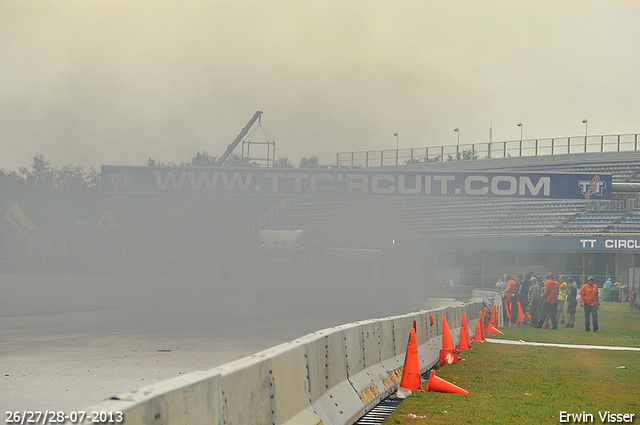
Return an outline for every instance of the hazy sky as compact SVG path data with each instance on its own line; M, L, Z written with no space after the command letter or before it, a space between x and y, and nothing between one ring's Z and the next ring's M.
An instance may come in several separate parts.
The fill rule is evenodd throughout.
M454 128L460 128L460 143L489 141L489 122L493 122L493 140L519 140L518 121L523 123L524 139L584 135L583 119L589 119L589 134L640 133L640 1L537 0L533 1L331 0L303 1L281 0L180 0L0 0L0 168L11 169L29 165L34 154L43 154L55 165L145 164L150 156L161 161L189 161L199 150L220 156L257 109L263 111L262 125L277 144L277 155L287 155L297 164L301 156L318 155L322 163L335 163L335 152L395 148L394 132L400 133L400 148L456 144Z

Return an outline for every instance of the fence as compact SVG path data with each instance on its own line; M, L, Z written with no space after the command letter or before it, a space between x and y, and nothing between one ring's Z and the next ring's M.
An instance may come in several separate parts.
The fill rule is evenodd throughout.
M421 163L491 158L498 158L532 156L576 153L638 151L639 134L617 134L619 135L582 136L555 138L535 139L440 146L400 149L347 152L337 153L336 166L356 166L369 167L403 165Z

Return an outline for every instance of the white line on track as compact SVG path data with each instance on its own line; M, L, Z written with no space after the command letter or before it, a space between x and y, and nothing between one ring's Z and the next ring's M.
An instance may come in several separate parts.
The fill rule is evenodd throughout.
M513 340L491 339L487 338L486 342L517 345L543 346L556 347L568 348L591 349L596 349L618 351L640 351L640 347L625 347L607 346L587 345L567 344L547 343L531 342L519 340Z

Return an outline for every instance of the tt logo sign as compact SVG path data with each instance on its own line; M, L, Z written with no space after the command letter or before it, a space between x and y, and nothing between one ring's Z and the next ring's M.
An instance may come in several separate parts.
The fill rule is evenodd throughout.
M578 184L585 199L589 199L593 195L598 196L602 196L604 187L606 189L606 182L600 180L600 176L596 175L590 180L579 180Z
M128 173L126 169L122 169L119 173L115 174L107 174L107 178L110 184L111 188L115 191L119 189L128 189L130 186L130 182L132 175Z

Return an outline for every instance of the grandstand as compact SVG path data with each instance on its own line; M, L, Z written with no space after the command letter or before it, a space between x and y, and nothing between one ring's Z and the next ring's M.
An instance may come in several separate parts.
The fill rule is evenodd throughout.
M305 230L308 245L333 246L351 248L386 247L393 245L408 247L405 254L409 261L404 261L402 267L411 267L407 262L420 261L442 268L442 259L447 257L447 269L467 269L468 278L462 283L485 287L501 265L491 257L520 253L538 253L538 265L555 270L570 270L582 275L588 264L572 264L568 254L583 253L583 262L589 262L588 255L605 252L613 254L610 271L620 282L626 282L626 269L634 267L638 250L603 248L579 245L577 241L586 238L640 238L640 201L636 193L627 188L613 192L611 201L577 200L431 198L411 198L328 195L291 199L276 214L270 213L268 220L256 221L254 225L263 229ZM436 172L563 172L611 174L614 184L640 182L640 151L544 155L524 157L433 162L385 167L376 169L406 169ZM256 243L252 237L242 239L246 247ZM472 263L458 260L466 255L475 259ZM245 236L254 234L250 225L244 229Z
M328 240L377 238L391 235L397 239L407 240L437 237L466 237L472 235L549 235L570 234L593 235L608 234L631 235L640 234L639 200L635 193L614 192L614 199L610 201L566 200L541 200L422 198L372 198L364 196L344 197L302 197L292 201L277 214L261 224L264 229L301 229ZM404 166L414 169L437 171L491 171L578 172L611 174L614 182L639 182L640 152L595 153L568 155L444 162ZM350 224L346 229L341 223Z
M276 276L285 280L290 263L289 289L301 283L291 279L306 280L307 287L325 286L329 280L337 285L400 282L416 285L433 284L450 275L457 285L492 286L505 269L565 271L577 276L609 274L622 283L627 282L627 270L640 264L640 202L636 188L640 182L640 151L635 137L612 137L631 149L611 151L565 153L539 151L537 155L508 156L505 142L501 157L443 161L419 159L412 150L410 160L400 160L399 154L383 167L364 167L377 162L350 164L358 155L346 155L350 163L339 163L338 169L316 170L257 168L229 171L225 168L102 167L103 193L92 211L69 215L64 208L38 208L25 202L21 207L38 229L28 232L5 226L2 230L5 269L17 273L32 272L67 274L98 274L171 275L184 280L206 280L223 288L264 286L265 275ZM289 178L289 172L300 176L312 173L370 172L375 174L420 172L428 174L551 173L610 174L614 189L611 200L465 197L373 196L364 193L352 194L343 184L349 180L326 180L315 190L303 194L264 193L276 184L275 178L249 183L244 173L286 175L292 188L304 178ZM270 261L281 269L270 274L269 257L260 247L259 230L304 230L296 255L279 252ZM152 184L161 181L164 192L110 185L123 173L142 175L172 172L171 177L151 178ZM214 174L230 172L217 180L219 188L244 186L245 194L213 192ZM113 225L107 229L99 223L108 210ZM69 217L65 220L46 220L48 215ZM436 149L442 154L457 148L449 146ZM3 204L4 211L9 211L12 204ZM286 186L283 176L279 186Z

